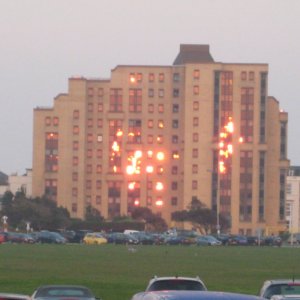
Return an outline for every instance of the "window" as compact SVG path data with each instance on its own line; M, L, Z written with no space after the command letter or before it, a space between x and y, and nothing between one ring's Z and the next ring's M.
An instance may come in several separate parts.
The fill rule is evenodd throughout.
M98 134L97 137L97 142L100 143L103 141L103 137L102 134Z
M179 111L179 104L173 104L172 109L173 113L178 113Z
M137 82L140 82L138 83L142 82L143 77L142 73L137 73Z
M172 151L172 159L179 159L179 152L175 150L176 151Z
M193 133L193 142L198 142L199 141L199 137L198 133Z
M148 77L149 81L150 82L154 82L155 78L155 77L154 73L149 73L149 79Z
M102 149L97 149L97 158L102 158Z
M153 135L147 135L147 140L148 144L152 144L153 142Z
M159 82L164 82L164 78L165 79L164 73L159 73Z
M77 203L72 203L72 212L75 213L77 212Z
M78 161L79 161L77 156L74 156L72 160L73 160L73 166L77 166L78 165Z
M92 165L90 164L88 164L86 170L87 168L87 173L91 174L92 172Z
M91 189L92 188L92 184L91 180L86 180L86 189Z
M77 141L73 141L73 150L75 150L75 151L79 149L79 142Z
M242 73L241 71L241 80L245 81L246 79L247 81L247 72L243 71Z
M176 166L172 166L172 167L171 171L173 175L176 175L178 172L178 167Z
M162 120L158 120L158 128L162 129L163 127L164 129L164 121Z
M87 149L87 158L92 158L92 156L93 152L92 149Z
M180 74L178 73L174 73L173 76L173 81L176 82L180 81Z
M198 158L198 149L194 148L193 150L192 148L192 157L194 158Z
M178 183L175 181L174 180L171 184L171 189L173 190L177 190L178 188Z
M74 135L78 135L79 133L79 126L75 125L74 127L73 125L73 133Z
M97 111L99 112L103 112L103 104L102 103L98 103L97 106Z
M163 98L164 96L164 89L159 89L159 93L158 93L160 98Z
M179 97L179 89L173 89L173 97L175 98Z
M192 182L192 188L193 190L197 190L198 188L198 181L194 180Z
M157 142L158 144L162 144L163 142L163 136L162 135L158 135L157 138Z
M102 165L97 165L96 170L97 174L101 174L102 172Z
M47 126L51 125L51 117L46 117L45 120L45 125Z
M90 132L87 136L87 142L90 143L93 141L93 134L91 133Z
M59 124L59 118L58 117L54 117L53 120L53 124L54 126L58 126Z
M250 81L254 81L254 73L255 72L251 71L249 73L249 79Z
M177 144L178 142L178 136L176 135L172 135L172 142L173 144Z
M78 189L76 188L72 188L72 196L76 197L78 194Z
M148 89L148 97L150 97L150 98L154 97L154 89L150 88L152 89Z
M97 180L96 183L96 189L98 189L98 190L102 188L102 181L101 180Z
M153 124L154 124L153 120L148 120L148 128L153 128Z
M163 104L159 104L158 107L158 111L159 113L163 113L164 111L164 105Z
M148 111L149 113L153 113L154 111L154 105L152 104L148 104Z
M179 121L177 120L172 120L172 128L178 128L179 126Z
M93 112L93 103L89 103L88 106L88 112Z
M172 206L176 206L178 204L178 200L177 197L172 197L171 200L171 204Z
M102 128L103 126L103 120L102 119L98 119L97 122L97 126L98 128Z
M93 120L92 119L88 119L87 122L87 124L88 128L92 128L93 126Z
M193 125L194 127L198 127L199 123L199 118L198 117L194 117L193 120Z
M123 100L122 89L110 89L110 99L109 110L112 112L121 112L122 110L122 104Z
M196 85L193 87L193 94L195 95L199 95L199 87L200 86Z
M199 109L199 102L198 101L194 101L193 104L193 109L194 111L198 111Z
M129 92L129 111L132 112L141 112L142 110L142 90L140 89L130 89Z
M78 181L78 173L77 172L73 172L72 175L72 180L74 181Z
M193 164L192 167L192 173L194 174L198 174L198 165L197 164Z
M103 96L103 88L98 88L98 96L101 97Z
M196 69L193 71L193 79L195 80L199 80L200 76L200 70Z
M142 121L139 119L129 119L128 130L128 143L132 143L139 144L141 143L141 135Z

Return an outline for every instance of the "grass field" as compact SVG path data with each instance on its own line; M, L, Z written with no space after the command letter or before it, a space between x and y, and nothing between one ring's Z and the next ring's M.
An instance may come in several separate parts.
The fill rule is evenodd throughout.
M3 244L0 248L0 292L13 292L31 294L37 286L47 284L78 284L88 286L96 295L104 300L128 300L135 293L144 289L148 281L153 275L164 276L172 275L191 276L199 276L206 284L209 290L218 290L256 294L264 280L270 278L283 278L300 277L300 248L244 247L213 247L181 246L136 246L137 252L129 251L126 246L116 245L89 246L85 245L25 245Z

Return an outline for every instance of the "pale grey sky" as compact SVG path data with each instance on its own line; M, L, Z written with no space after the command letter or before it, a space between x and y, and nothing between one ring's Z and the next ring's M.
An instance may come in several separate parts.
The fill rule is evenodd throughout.
M134 0L0 0L0 171L7 173L17 172L21 173L32 166L32 143L33 109L38 106L52 106L55 95L67 91L68 78L75 75L81 75L87 77L109 77L111 69L120 64L148 64L171 65L178 52L180 43L209 44L211 53L216 61L248 63L269 63L269 94L279 99L281 108L289 113L289 156L292 165L300 165L300 108L298 103L300 92L300 38L300 0Z

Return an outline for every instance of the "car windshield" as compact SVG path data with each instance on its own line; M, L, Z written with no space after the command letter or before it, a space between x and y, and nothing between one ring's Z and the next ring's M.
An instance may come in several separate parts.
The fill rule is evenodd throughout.
M57 287L59 288L48 287L50 288L45 288L41 290L37 293L37 297L83 297L92 297L91 293L87 289L77 288Z
M292 284L279 284L277 285L273 285L271 286L267 289L264 297L269 299L274 295L291 295L300 294L300 285Z
M201 283L197 281L189 280L173 279L175 280L160 280L155 282L149 287L148 291L170 290L201 290L199 291L205 290L205 289Z

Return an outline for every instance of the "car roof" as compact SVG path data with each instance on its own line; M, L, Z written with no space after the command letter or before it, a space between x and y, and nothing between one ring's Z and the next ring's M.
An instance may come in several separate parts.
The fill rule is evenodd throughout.
M196 277L187 277L179 276L175 276L159 277L155 276L149 281L152 282L160 280L172 280L176 279L181 280L187 280L198 281L202 282L202 281L198 276Z
M293 283L298 284L300 284L300 279L270 279L265 281L265 284L284 284L288 283L293 284Z
M143 297L140 299L147 300L167 300L165 299L172 300L219 300L217 299L224 300L254 300L263 299L263 298L251 295L233 293L223 292L217 292L197 291L152 291L143 293Z

